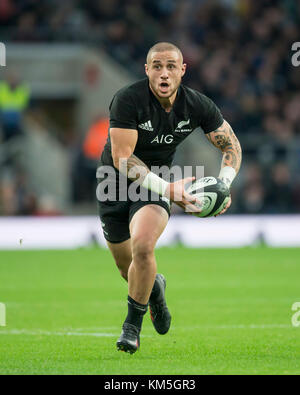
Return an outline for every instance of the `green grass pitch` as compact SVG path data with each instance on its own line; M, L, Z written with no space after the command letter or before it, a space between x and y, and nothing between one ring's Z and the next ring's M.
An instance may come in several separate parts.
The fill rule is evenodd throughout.
M293 302L300 302L300 249L275 249L263 247L238 249L191 249L177 247L156 250L158 271L164 274L167 280L167 301L173 317L170 332L162 337L154 331L148 312L144 319L140 350L133 355L116 351L115 344L127 311L127 286L116 268L108 251L104 249L95 248L70 251L30 251L0 252L0 301L6 305L6 327L0 327L0 374L154 374L300 374L300 327L294 327L291 322Z

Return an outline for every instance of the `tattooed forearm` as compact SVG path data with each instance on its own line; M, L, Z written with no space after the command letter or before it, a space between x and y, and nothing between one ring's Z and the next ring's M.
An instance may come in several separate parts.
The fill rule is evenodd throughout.
M139 183L143 182L146 176L150 171L146 164L133 154L128 158L126 158L120 159L119 169L122 174L126 175L129 179L133 181L137 181L138 179Z
M242 152L241 147L239 141L227 121L224 121L221 127L210 133L206 134L209 141L223 152L223 156L222 163L221 167L228 166L232 167L238 172L241 164L242 156Z

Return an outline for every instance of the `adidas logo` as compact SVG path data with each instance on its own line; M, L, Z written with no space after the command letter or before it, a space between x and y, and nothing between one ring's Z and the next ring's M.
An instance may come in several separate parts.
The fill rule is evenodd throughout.
M139 124L138 127L141 129L149 131L153 131L154 130L152 126L150 119L149 121L148 121L144 123Z

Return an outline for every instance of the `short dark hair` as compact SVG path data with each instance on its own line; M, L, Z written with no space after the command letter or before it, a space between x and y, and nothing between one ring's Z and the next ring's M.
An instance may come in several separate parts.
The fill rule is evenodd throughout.
M147 64L149 63L151 55L154 52L174 51L178 52L179 56L180 54L181 59L183 59L183 56L181 50L175 45L171 43L167 42L158 42L149 49L146 60Z

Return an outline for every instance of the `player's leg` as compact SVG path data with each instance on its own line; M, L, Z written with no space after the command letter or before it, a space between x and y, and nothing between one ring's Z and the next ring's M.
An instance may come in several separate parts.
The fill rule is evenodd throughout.
M133 353L139 348L139 335L142 325L143 317L147 310L148 301L151 294L156 277L156 262L154 254L154 248L159 237L165 228L169 218L168 213L163 207L153 204L148 204L140 208L134 214L130 223L131 242L132 252L132 262L129 268L128 273L129 292L128 299L128 314L123 325L123 331L117 343L118 349Z
M138 202L128 205L128 202L105 203L105 202L99 203L99 211L103 233L120 273L126 281L128 278L128 269L132 261L131 237L129 229L129 224L137 212L148 203L142 202ZM153 288L151 292L150 303L150 310L157 311L157 309L151 309L154 305L160 307L159 311L162 312L161 303L157 305L164 295L164 291L165 285L163 275L157 274ZM161 315L157 314L154 316L158 319L153 320L153 314L151 314L152 321L156 329L159 333L166 333L170 325L170 318L168 321L168 315L164 314L163 320L160 319ZM169 205L165 202L159 202L163 207L167 214L169 214ZM164 330L158 329L157 323ZM130 210L129 221L128 220L128 214ZM159 324L162 321L163 325Z
M132 246L136 242L138 249L140 246L144 253L144 247L142 242L139 247L139 235L142 234L142 236L146 241L151 239L151 234L154 234L155 244L167 224L170 213L170 209L169 204L161 199L148 207L153 209L148 211L149 217L142 215L142 220L138 222L136 229L138 237L134 238L134 232L133 228L135 224L134 219L138 219L138 213L142 214L141 208L132 218L131 225L131 232ZM151 319L155 329L160 335L166 334L170 328L171 322L171 315L168 309L165 297L166 282L165 277L161 274L156 274L154 284L149 297L149 307ZM146 287L142 279L136 276L132 285L129 283L129 295L132 296L139 286L141 291ZM160 216L161 224L161 228L155 226L158 220L153 214L154 210ZM150 235L143 230L150 224L152 220L153 227L156 231L152 231L150 226L149 231ZM129 270L134 272L136 264L133 260ZM154 248L151 250L152 258L156 268L156 263L154 253ZM138 295L135 294L132 298L136 297L138 301Z
M107 240L107 244L111 252L117 266L122 277L127 281L128 281L128 270L132 260L131 239L129 239L125 241L120 243L112 243L108 241Z
M99 214L104 237L122 277L127 281L128 268L132 260L131 246L129 226L128 216L130 206L128 202L119 201L113 202L107 201L109 202L99 202Z
M167 307L165 296L166 280L162 274L156 274L155 281L150 295L149 302L149 306L150 316L153 324L156 330L160 334L166 334L170 328L171 320L171 316ZM132 261L131 240L129 239L125 241L120 243L111 243L107 241L108 246L111 252L122 277L128 282L128 270L130 265Z
M129 268L128 274L129 294L136 302L143 304L147 304L154 284L157 269L154 251L156 243L166 226L169 218L167 211L159 205L150 204L142 207L134 214L130 223L131 242L132 250L132 262Z
M107 244L110 250L121 275L128 282L128 270L132 261L131 238L125 241L120 243L112 243L107 241ZM163 274L157 274L155 280L151 293L149 301L151 302L151 299L155 304L158 298L162 292L160 291L165 288L165 280Z

